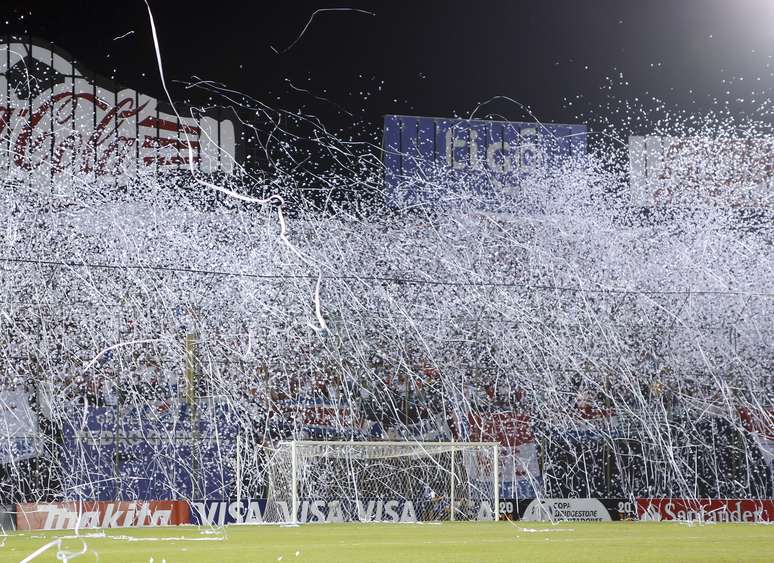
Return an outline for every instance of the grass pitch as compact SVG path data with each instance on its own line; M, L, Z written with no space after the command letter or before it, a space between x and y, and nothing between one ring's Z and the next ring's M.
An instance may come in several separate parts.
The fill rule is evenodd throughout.
M226 563L234 561L298 563L350 561L357 562L382 562L405 561L421 562L614 561L774 561L774 526L747 524L690 525L677 523L616 522L610 523L565 523L556 525L524 522L493 523L393 524L314 524L297 527L258 526L230 526L212 529L186 526L165 528L86 530L79 539L70 532L26 532L0 537L0 561L20 561L45 544L60 538L63 551L78 552L86 545L86 552L74 561L94 561L97 553L99 562L138 562L171 563L187 561ZM58 561L54 547L34 559L35 563Z

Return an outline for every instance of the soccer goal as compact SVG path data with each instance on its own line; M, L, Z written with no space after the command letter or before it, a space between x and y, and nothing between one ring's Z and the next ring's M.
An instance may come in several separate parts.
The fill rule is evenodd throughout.
M282 523L330 522L411 522L457 520L497 520L499 500L498 459L499 444L487 442L412 442L406 441L374 442L290 441L282 442L269 460L267 470L268 490L264 521Z

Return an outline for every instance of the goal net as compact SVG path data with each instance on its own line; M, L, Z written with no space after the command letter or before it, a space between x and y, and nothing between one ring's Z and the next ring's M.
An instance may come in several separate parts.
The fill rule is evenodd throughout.
M357 521L362 522L405 522L459 520L495 520L498 512L498 443L426 442L344 442L292 441L281 443L268 463L268 493L264 519L268 522L289 523Z

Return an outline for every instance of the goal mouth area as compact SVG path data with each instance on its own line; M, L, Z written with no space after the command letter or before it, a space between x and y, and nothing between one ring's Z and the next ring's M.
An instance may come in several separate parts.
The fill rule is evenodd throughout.
M379 441L333 441L299 440L279 442L267 464L268 487L266 521L298 523L317 522L416 522L468 520L496 520L499 506L499 442Z

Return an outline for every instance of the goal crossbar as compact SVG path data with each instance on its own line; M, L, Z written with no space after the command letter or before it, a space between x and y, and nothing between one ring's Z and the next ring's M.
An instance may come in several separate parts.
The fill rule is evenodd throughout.
M409 446L413 445L418 446L422 445L433 446L446 446L464 448L468 448L472 446L487 446L494 447L500 445L496 442L471 442L449 441L400 441L396 440L390 441L331 441L309 440L289 440L287 441L280 441L278 445L292 444L314 446L339 445L366 446Z

